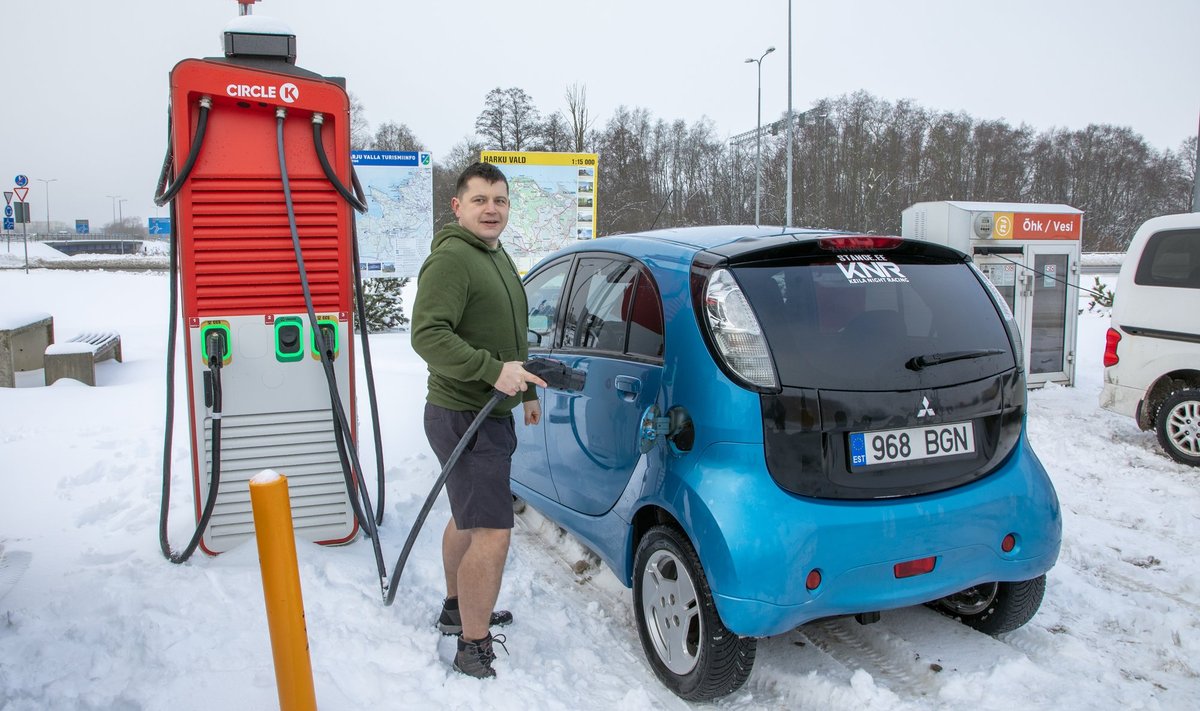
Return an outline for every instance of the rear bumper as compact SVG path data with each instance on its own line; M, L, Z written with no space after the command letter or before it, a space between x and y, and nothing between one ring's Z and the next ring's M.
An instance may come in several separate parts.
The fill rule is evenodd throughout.
M1043 574L1053 566L1059 550L1045 551L1040 557L1005 561L986 546L977 545L938 550L935 570L928 574L897 580L892 567L901 560L867 564L842 572L832 580L826 579L808 600L793 605L780 605L752 599L715 595L717 606L727 627L743 636L767 636L784 632L819 618L899 608L923 604L984 582L1029 580Z
M1103 385L1100 397L1100 406L1104 409L1129 417L1137 419L1138 409L1146 391L1142 388L1137 388L1116 384L1109 381L1109 376L1106 371L1105 383Z
M982 480L937 494L875 501L835 501L796 497L777 488L763 467L761 445L717 444L704 453L695 487L679 492L688 513L681 518L697 547L723 622L735 633L746 636L766 636L781 633L817 618L898 608L928 602L984 582L1028 580L1041 575L1055 565L1061 542L1061 519L1057 498L1045 471L1023 436L1014 454L997 472ZM926 557L937 558L933 572L897 580L894 564ZM806 590L805 579L812 569L820 570L822 582L814 591ZM1000 550L1001 541L1009 532L1017 536L1018 544L1009 554Z

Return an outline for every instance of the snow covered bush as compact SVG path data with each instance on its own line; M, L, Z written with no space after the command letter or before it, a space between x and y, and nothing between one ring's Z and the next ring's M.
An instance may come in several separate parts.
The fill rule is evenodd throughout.
M363 286L366 317L369 333L383 332L404 327L410 322L403 312L402 289L408 282L408 277L403 278L375 278L364 280Z

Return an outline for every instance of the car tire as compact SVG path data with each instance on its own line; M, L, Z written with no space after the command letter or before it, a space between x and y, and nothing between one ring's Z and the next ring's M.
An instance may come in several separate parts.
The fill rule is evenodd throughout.
M1164 400L1158 409L1155 419L1156 434L1161 447L1171 458L1179 462L1193 466L1200 466L1200 389L1192 388L1183 388L1170 393Z
M1046 579L1043 575L1031 580L1015 582L984 583L938 600L930 605L938 611L986 634L997 635L1017 629L1027 623L1037 612L1044 596Z
M750 675L756 654L757 639L738 636L727 629L720 618L698 557L690 543L680 531L667 525L651 528L641 539L636 552L633 582L633 598L638 631L646 656L659 680L677 695L688 701L705 701L728 695L742 686Z

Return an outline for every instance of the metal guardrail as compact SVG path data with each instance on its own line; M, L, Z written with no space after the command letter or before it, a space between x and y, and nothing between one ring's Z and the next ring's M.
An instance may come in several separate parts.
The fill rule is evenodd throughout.
M131 239L109 238L108 239L64 240L45 240L41 243L70 256L81 254L135 254L140 252L144 239Z

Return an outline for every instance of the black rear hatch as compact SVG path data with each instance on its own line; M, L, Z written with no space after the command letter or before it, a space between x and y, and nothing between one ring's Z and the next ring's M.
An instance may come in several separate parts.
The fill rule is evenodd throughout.
M866 499L914 495L946 489L984 477L1003 461L1019 439L1025 407L1025 390L1002 311L962 254L929 243L877 240L874 245L845 250L843 242L811 240L784 250L736 255L726 262L758 317L776 368L781 388L761 395L767 467L782 488L798 494L825 498Z

